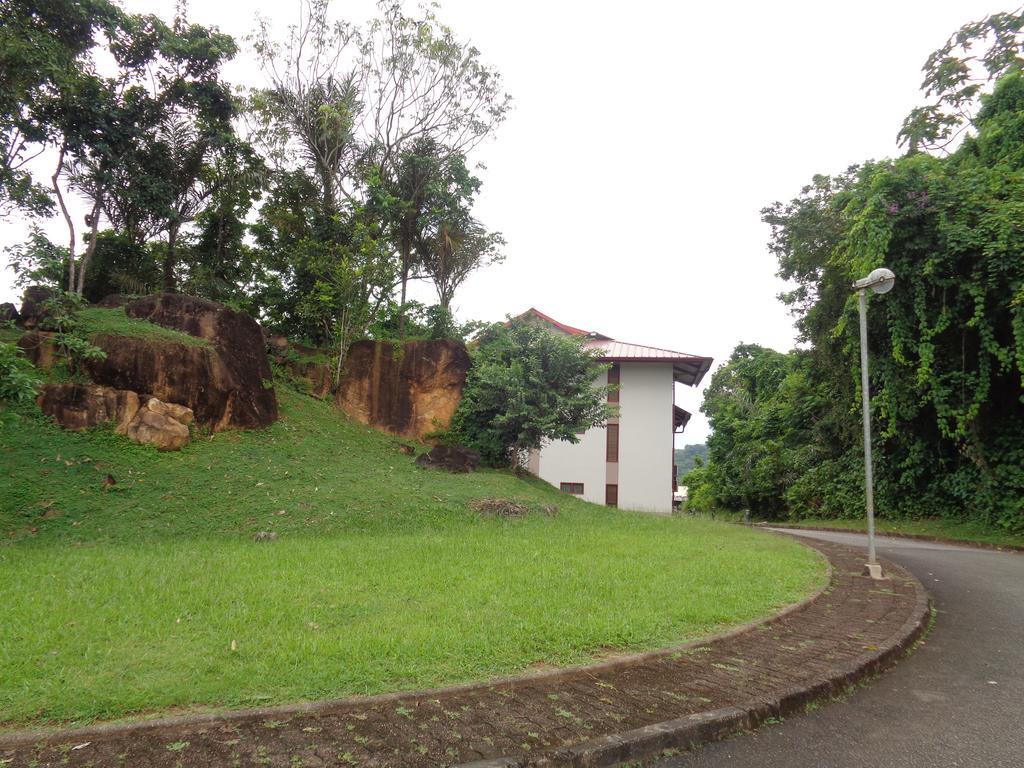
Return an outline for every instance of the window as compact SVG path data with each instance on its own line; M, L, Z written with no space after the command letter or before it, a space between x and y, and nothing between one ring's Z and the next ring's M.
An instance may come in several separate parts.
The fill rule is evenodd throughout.
M620 399L619 397L620 373L620 364L614 363L608 371L608 384L614 388L609 390L607 400L611 403L618 403Z
M619 458L619 424L608 424L606 428L606 462L618 462Z
M584 483L566 482L562 482L560 485L560 491L581 496L584 492Z
M606 498L605 505L612 507L617 507L618 503L618 488L617 484L608 484L606 487Z

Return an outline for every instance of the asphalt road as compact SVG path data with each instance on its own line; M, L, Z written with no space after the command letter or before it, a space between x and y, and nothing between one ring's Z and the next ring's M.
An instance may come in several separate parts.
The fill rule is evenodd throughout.
M825 704L809 713L666 760L650 764L650 768L772 767L799 768L871 768L1024 767L1024 555L879 537L878 554L913 571L932 596L937 615L931 634L915 653L843 701ZM808 536L858 545L866 544L866 536L806 531Z

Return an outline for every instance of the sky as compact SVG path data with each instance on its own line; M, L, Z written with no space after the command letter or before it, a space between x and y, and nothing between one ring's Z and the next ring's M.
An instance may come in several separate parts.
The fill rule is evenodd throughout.
M795 343L792 319L777 297L784 287L767 246L769 229L759 218L762 207L795 196L814 174L838 172L855 163L899 154L895 139L904 116L925 99L919 88L924 60L963 24L1012 7L979 0L940 0L693 3L634 0L628 3L566 0L441 0L438 17L480 50L483 60L499 70L515 102L506 123L469 158L484 165L475 216L507 239L505 263L473 275L455 295L454 307L460 319L500 320L532 306L565 323L627 341L713 357L717 367L740 341L787 351ZM297 19L297 0L221 0L190 4L190 21L216 26L240 40L252 32L258 14L282 28ZM676 445L705 441L709 427L699 408L710 373L697 388L677 386L676 403L695 414ZM231 83L256 87L266 84L246 44L224 73ZM335 16L361 22L375 12L372 0L334 0ZM174 0L127 0L125 9L173 17ZM0 246L23 240L26 223L0 220ZM0 301L17 301L9 270L0 271ZM45 228L58 243L68 236L55 218ZM412 297L433 300L429 287Z

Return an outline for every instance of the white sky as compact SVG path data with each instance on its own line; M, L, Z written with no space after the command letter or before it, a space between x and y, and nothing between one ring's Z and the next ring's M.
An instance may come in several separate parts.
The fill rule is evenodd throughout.
M719 365L740 341L788 350L794 341L791 319L776 297L782 288L758 211L773 200L793 198L815 173L834 173L855 162L897 154L895 137L905 114L924 99L918 90L922 62L962 24L1011 7L981 0L886 0L702 4L637 0L631 2L443 0L439 15L460 37L470 39L502 74L515 103L507 123L471 159L486 164L476 216L507 239L507 263L473 276L456 295L455 308L462 319L498 320L532 306L564 322L628 341L712 356ZM284 25L295 21L296 2L222 0L191 3L190 20L216 26L240 39L252 31L257 13ZM677 387L677 403L695 414L678 445L704 441L708 430L698 389ZM232 83L259 86L264 83L245 45L225 74ZM335 13L356 22L368 18L375 8L370 0L335 0ZM125 9L173 17L174 0L128 0ZM0 246L23 240L25 223L0 221ZM0 301L17 301L8 270L0 273ZM57 243L68 237L56 219L46 228Z

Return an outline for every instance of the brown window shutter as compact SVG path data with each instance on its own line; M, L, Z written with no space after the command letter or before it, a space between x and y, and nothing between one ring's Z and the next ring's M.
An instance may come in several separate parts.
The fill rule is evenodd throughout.
M608 369L608 384L615 387L609 390L607 398L608 402L619 403L620 366L616 362Z
M606 452L606 462L618 462L619 458L619 424L608 424L606 428L607 435Z
M617 484L606 484L606 506L617 507L618 503L618 488Z

